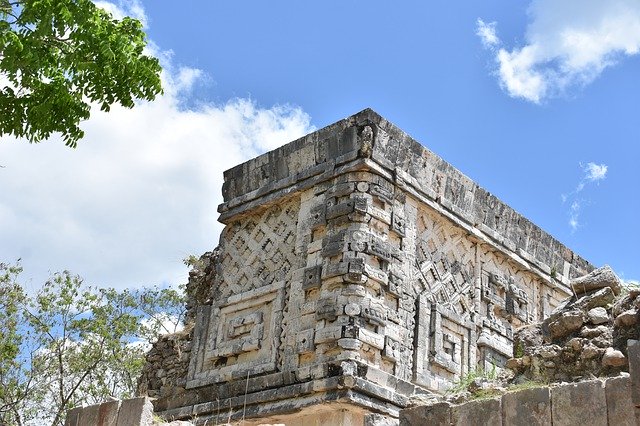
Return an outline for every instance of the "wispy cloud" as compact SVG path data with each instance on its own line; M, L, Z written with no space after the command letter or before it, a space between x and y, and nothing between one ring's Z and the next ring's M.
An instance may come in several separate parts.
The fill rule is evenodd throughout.
M606 178L608 167L606 164L598 164L591 162L585 164L579 163L581 168L583 171L583 176L577 185L575 190L567 194L561 194L562 204L570 202L569 213L569 219L568 223L573 233L581 226L580 219L580 215L584 205L588 205L590 201L582 196L582 192L588 184L593 183L597 184Z
M636 0L568 0L560 2L553 0L532 0L528 12L529 18L524 45L519 47L494 49L502 42L497 37L495 23L487 24L479 18L477 22L477 33L485 47L489 47L495 56L497 76L502 87L512 97L521 98L538 104L547 98L559 95L571 88L587 85L600 75L604 69L615 64L624 57L640 54L640 3Z
M167 52L155 51L163 63L164 95L150 103L141 103L131 110L114 106L108 114L95 109L90 120L82 124L86 136L73 151L57 139L33 145L5 137L0 143L0 184L0 260L10 262L21 257L25 271L22 277L32 276L32 286L40 286L50 271L68 269L83 276L91 284L124 287L143 284L180 283L186 279L186 268L181 261L189 254L199 254L216 246L221 227L217 220L216 208L221 201L222 172L228 168L299 137L313 130L309 116L299 107L288 105L260 106L255 100L244 98L231 99L223 103L198 103L196 107L188 107L182 102L202 77L202 71L176 64Z
M582 167L585 172L585 179L589 181L596 182L602 180L606 177L607 169L608 171L608 166L604 164L597 164L590 162L585 166Z
M569 218L569 224L573 233L577 230L580 225L579 221L579 217L581 206L582 200L575 199L571 204Z
M486 23L481 19L477 19L477 28L476 33L480 38L483 44L487 48L493 48L499 44L500 42L496 32L496 22Z

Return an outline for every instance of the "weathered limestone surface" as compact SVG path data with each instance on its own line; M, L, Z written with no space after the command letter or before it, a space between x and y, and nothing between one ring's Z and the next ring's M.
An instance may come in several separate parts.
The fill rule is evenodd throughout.
M599 380L595 380L573 384L566 384L552 389L552 412L553 424L556 426L571 426L587 424L600 425L608 425L607 421L606 398L603 383Z
M485 400L472 401L465 404L453 406L451 409L451 424L458 426L502 426L502 418L501 399L489 399Z
M615 377L607 380L605 384L605 391L607 410L608 425L631 426L637 425L633 415L634 409L632 401L631 388L631 380L627 377Z
M145 395L151 397L179 395L185 391L187 376L186 378L192 344L193 330L193 323L188 323L185 329L177 333L160 336L158 340L146 355L146 361L138 387L138 394Z
M65 422L65 426L192 426L192 423L180 421L168 423L154 420L153 406L150 399L146 397L140 397L121 401L119 400L105 402L101 404L84 407L76 407L68 412Z
M405 409L400 412L400 426L449 425L456 426L479 425L510 426L532 426L536 425L555 426L602 425L630 426L637 424L633 415L634 408L631 401L630 378L625 376L574 383L526 389L507 393L492 399L481 399L457 405L442 402L429 405Z
M502 398L502 408L503 424L513 426L545 426L551 424L551 402L550 389L545 387L526 389L505 394Z
M610 267L607 265L603 267L593 271L587 275L571 280L570 284L574 292L578 295L602 288L608 287L612 289L615 295L620 294L622 288L621 281Z
M635 409L635 415L636 423L640 425L640 341L636 340L629 340L628 352L630 361L631 387L631 394L632 404Z
M117 426L144 426L153 424L153 406L149 398L142 397L122 401L120 405L117 420ZM85 424L89 425L92 423L87 423Z
M73 409L68 412L65 422L65 426L80 426L84 425L89 426L118 426L118 417L121 401L110 401L98 405L94 405L86 407L78 407Z
M451 425L451 405L446 402L441 402L429 405L423 405L407 409L401 410L399 420L400 426L425 425Z
M574 295L562 302L552 314L542 322L524 327L516 331L514 338L515 349L513 358L505 364L517 374L517 380L524 379L547 382L562 381L576 381L591 377L613 376L623 371L629 371L628 341L640 338L640 328L637 324L640 316L640 290L631 287L623 294L615 295L615 291L621 292L620 280L611 280L615 275L607 266L591 272L588 280L575 280L590 283L590 290Z
M329 401L395 418L416 394L442 391L472 368L501 365L512 356L513 328L547 317L559 302L571 293L570 279L589 273L594 267L370 109L366 110L225 172L220 220L225 226L215 258L196 278L208 284L192 286L195 325L186 351L172 351L153 360L161 371L178 371L188 350L189 367L183 384L173 372L170 379L147 374L140 388L158 398L154 403L157 412L175 419L194 419L201 424L243 419L269 419Z

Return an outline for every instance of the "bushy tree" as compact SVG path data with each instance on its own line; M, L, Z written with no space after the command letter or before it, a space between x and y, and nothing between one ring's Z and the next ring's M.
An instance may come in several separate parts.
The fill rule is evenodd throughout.
M152 100L161 92L160 67L158 60L143 53L146 43L146 37L138 20L127 17L118 21L90 0L0 0L0 84L0 125L0 135L13 135L34 142L42 141L58 131L67 145L74 148L83 135L78 123L90 117L90 103L96 103L107 112L115 102L131 109L135 99Z
M0 339L0 424L42 424L61 425L67 410L80 404L102 403L107 397L125 398L133 396L144 361L144 353L149 343L162 332L173 332L184 316L184 300L180 292L170 289L149 289L117 291L113 289L97 289L84 286L81 278L66 271L54 275L34 297L28 297L17 281L21 268L0 263L0 321L7 325Z
M16 277L22 271L19 266L0 264L0 424L6 423L3 419L19 418L17 410L23 398L22 393L31 386L21 378L21 367L19 355L23 340L20 331L21 318L20 311L20 305L24 299L24 294L21 287L16 281Z

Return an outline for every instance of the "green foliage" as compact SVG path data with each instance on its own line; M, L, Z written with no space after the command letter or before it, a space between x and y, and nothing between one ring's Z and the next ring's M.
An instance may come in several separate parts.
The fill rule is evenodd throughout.
M0 74L9 80L10 84L0 89L0 135L10 134L36 142L46 139L53 133L60 132L66 145L74 148L83 135L78 123L90 117L90 102L96 103L106 112L114 102L131 109L135 99L152 100L162 91L160 79L161 68L157 59L143 54L146 40L140 21L127 17L119 21L89 0L0 0Z
M17 282L20 267L0 264L0 320L9 325L8 332L3 332L0 343L4 349L0 354L0 424L22 424L31 420L41 424L59 425L63 422L65 411L82 403L99 403L109 396L124 398L133 396L144 361L145 343L155 340L160 332L172 332L167 323L179 324L184 314L184 300L179 292L171 289L151 289L117 291L113 289L96 289L84 286L81 278L66 271L54 275L34 297L27 297Z
M19 372L20 367L18 356L23 340L19 330L20 319L19 310L20 303L24 296L22 289L15 280L21 271L20 266L13 266L0 263L0 322L2 326L0 336L0 423L2 425L3 413L8 412L10 416L15 407L10 404L6 404L5 401L19 399L20 395L17 389L20 381Z
M514 358L522 358L524 355L524 344L521 342L517 342L517 343L514 348Z
M199 266L201 262L199 257L194 255L189 255L183 259L183 263L187 266L192 268L196 266Z
M466 374L462 375L457 381L455 381L452 387L448 389L447 394L457 394L466 391L473 382L478 379L482 379L490 381L496 380L498 376L497 368L495 364L492 364L491 370L485 370L481 368L469 370Z

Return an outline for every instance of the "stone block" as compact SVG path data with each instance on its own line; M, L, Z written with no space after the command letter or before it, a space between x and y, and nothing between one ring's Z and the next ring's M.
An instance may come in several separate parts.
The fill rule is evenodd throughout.
M369 414L364 417L364 426L399 426L399 419L395 418L374 413L375 414Z
M614 377L606 380L605 385L605 392L607 408L608 425L625 426L633 426L636 424L634 418L634 408L631 399L631 385L629 377Z
M640 341L636 340L628 340L628 347L629 369L631 384L631 396L632 402L635 408L635 416L637 424L640 424Z
M447 403L438 403L433 405L423 406L419 406L402 410L400 412L400 426L442 425L447 425L451 424L451 406Z
M502 395L502 413L504 425L513 426L543 426L551 424L551 400L550 389L545 387L526 389Z
M151 426L153 423L153 406L150 399L147 397L139 397L122 401L116 426Z
M99 425L99 415L100 405L93 405L91 406L85 407L80 411L80 415L78 421L78 425Z
M584 323L582 315L580 312L575 312L572 311L568 312L564 312L547 324L552 338L557 339L564 337L580 329Z
M83 409L83 407L75 407L67 412L67 414L64 426L79 426L80 424L79 422L80 414Z
M575 293L579 295L585 293L595 290L607 287L610 287L616 295L620 293L622 288L621 281L609 266L607 265L595 270L584 276L571 280L570 284Z
M487 399L468 402L464 404L451 407L451 424L458 426L502 426L502 420L501 399Z
M554 426L572 426L585 424L594 425L606 425L607 421L606 398L603 383L599 380L593 380L591 381L562 385L551 390L552 407L552 421Z
M116 426L118 418L121 401L117 400L103 403L99 406L99 426Z

